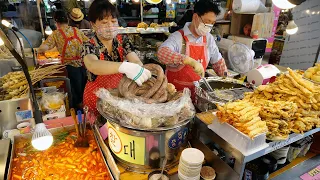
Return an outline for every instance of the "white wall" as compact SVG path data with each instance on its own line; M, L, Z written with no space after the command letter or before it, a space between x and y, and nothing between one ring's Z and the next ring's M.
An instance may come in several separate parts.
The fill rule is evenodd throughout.
M317 53L320 42L320 0L308 0L303 3L295 7L292 12L293 14L293 18L295 22L299 28L297 33L293 35L287 37L284 46L282 54L280 61L280 66L287 66L293 69L306 69L312 66L316 60Z

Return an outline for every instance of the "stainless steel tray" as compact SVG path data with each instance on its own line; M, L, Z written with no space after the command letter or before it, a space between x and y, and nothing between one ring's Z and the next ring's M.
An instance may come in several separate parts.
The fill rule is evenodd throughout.
M11 155L10 160L8 173L7 178L7 180L10 180L11 178L11 172L13 167L12 166L13 159L15 156L15 148L16 144L15 142L19 140L21 138L30 138L31 140L32 134L30 133L26 134L24 134L15 136L11 151ZM95 141L98 147L99 151L100 154L103 160L109 174L111 180L114 180L114 178L110 170L103 153L102 152L101 148L99 145L96 133L91 125L88 124L87 127L93 131L95 137ZM52 133L60 132L58 131L65 130L70 130L74 129L74 125L70 125L72 126L65 126L57 128L50 129L48 130Z

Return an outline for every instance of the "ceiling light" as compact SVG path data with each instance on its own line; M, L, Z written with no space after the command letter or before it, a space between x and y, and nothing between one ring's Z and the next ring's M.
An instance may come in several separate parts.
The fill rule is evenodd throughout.
M50 26L47 26L45 30L45 34L50 35L53 33L52 28L51 30Z
M0 46L4 45L4 43L2 39L0 37Z
M299 5L303 2L307 0L272 0L273 4L279 8L282 9L289 9L293 8L297 5Z
M13 26L11 23L6 20L2 20L1 23L5 26L9 28L12 28Z
M291 22L290 20L286 29L286 31L289 35L293 35L294 34L298 31L298 27L292 19Z

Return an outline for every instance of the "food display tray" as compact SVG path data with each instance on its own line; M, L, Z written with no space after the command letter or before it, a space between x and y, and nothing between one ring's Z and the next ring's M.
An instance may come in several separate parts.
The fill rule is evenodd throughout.
M13 166L12 161L13 163L13 158L15 157L16 143L14 143L18 141L22 138L30 138L31 140L32 134L30 133L26 134L24 134L18 135L14 137L14 140L11 151L9 167L7 178L9 180L11 179L12 170ZM88 128L92 130L95 138L94 138L96 143L99 148L98 149L101 156L108 172L109 176L111 180L114 180L114 178L105 159L104 155L102 152L101 148L97 139L97 135L96 135L94 130L91 125L88 124L87 127ZM72 130L74 129L74 125L70 125L72 126L66 126L50 129L48 130L52 133L55 133L60 131L63 130Z
M229 124L227 123L223 123L221 124L215 114L216 113L213 113L215 118L213 119L212 124L208 125L208 128L215 132L218 135L233 146L235 148L239 150L245 156L259 151L268 147L269 146L266 142L266 133L261 134L256 136L252 139Z

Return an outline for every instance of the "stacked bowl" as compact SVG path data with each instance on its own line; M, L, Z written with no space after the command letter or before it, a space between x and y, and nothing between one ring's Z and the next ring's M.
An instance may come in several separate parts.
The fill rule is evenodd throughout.
M193 148L188 148L184 150L183 149L180 159L178 171L178 175L180 180L199 180L200 178L200 173L204 159L204 155L200 150Z

